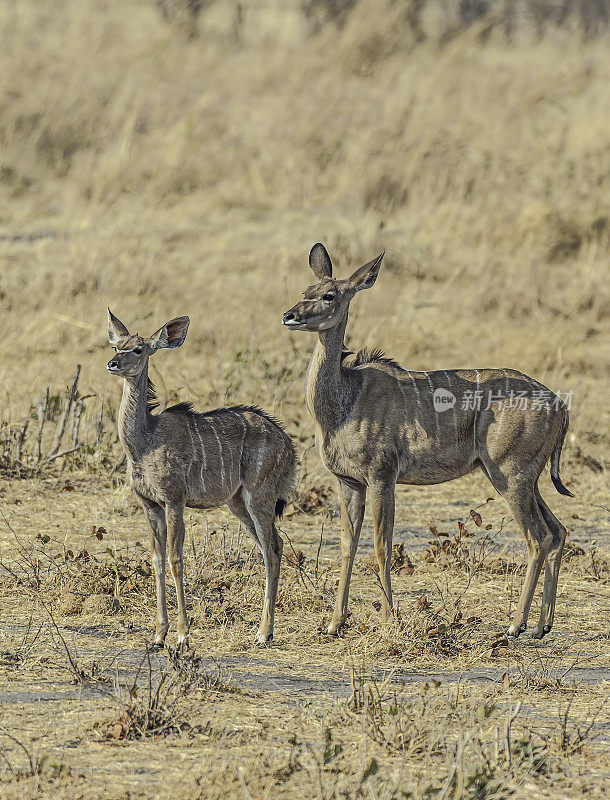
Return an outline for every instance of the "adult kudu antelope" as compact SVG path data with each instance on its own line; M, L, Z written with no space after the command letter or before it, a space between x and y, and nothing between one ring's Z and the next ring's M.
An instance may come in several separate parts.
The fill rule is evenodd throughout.
M457 478L480 468L505 499L527 542L528 562L521 596L508 633L516 637L525 630L534 590L542 568L546 560L541 616L533 635L538 639L550 631L553 620L558 577L566 531L542 498L536 482L550 457L552 481L559 493L572 496L559 477L560 455L568 424L567 405L538 382L512 369L411 371L384 357L380 351L358 353L355 358L343 348L350 302L358 291L373 287L380 269L384 252L342 281L333 278L332 263L322 243L312 247L308 262L318 282L305 291L304 298L282 316L284 325L291 329L314 331L319 335L306 376L306 402L314 421L322 461L339 478L341 501L341 571L335 610L327 632L335 635L346 620L349 584L363 519L367 487L370 493L376 551L383 593L382 618L387 621L392 609L390 570L395 503L395 483L429 485ZM453 398L454 404L436 412L434 398ZM460 402L464 398L479 402Z
M108 310L108 339L117 352L107 365L109 372L125 379L118 420L119 437L126 454L131 485L146 514L151 530L151 553L156 582L157 606L155 646L162 647L169 627L165 595L165 561L167 540L170 566L176 589L178 608L178 645L187 644L188 627L183 582L184 507L210 509L226 504L261 549L266 571L266 590L261 622L256 639L262 643L272 639L275 607L283 544L274 524L276 516L280 516L295 482L296 456L292 440L275 420L259 408L241 405L196 413L189 402L175 405L154 416L151 411L156 406L153 387L148 378L148 358L161 348L177 348L185 341L190 318L183 316L171 320L149 338L130 334L124 324Z

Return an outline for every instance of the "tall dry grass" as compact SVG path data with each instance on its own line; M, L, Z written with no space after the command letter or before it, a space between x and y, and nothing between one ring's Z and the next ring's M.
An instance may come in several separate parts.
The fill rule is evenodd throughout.
M374 290L353 302L349 344L377 344L413 368L489 365L518 367L558 390L575 392L572 430L580 448L601 459L608 445L608 258L610 246L610 115L608 37L581 38L574 24L511 37L480 19L445 36L420 35L405 10L419 5L362 0L337 19L328 19L329 4L311 4L309 17L298 3L260 2L239 15L229 1L202 6L193 36L166 21L153 2L27 1L2 6L4 21L0 31L0 184L3 267L0 279L0 416L19 422L47 385L68 383L76 362L82 362L81 390L108 396L109 408L115 408L120 387L106 375L105 305L144 335L173 315L188 312L193 322L184 349L155 359L167 389L202 406L231 401L256 401L290 420L291 430L310 431L302 398L302 379L312 338L282 330L279 317L310 281L305 257L314 240L326 242L341 276L386 247L385 270ZM424 30L432 31L444 6L421 2Z

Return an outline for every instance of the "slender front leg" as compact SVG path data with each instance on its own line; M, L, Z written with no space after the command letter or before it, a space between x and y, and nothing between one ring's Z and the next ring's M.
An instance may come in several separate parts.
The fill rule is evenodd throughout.
M338 591L333 616L327 631L331 635L336 635L347 619L349 588L354 558L357 550L365 508L366 488L363 484L353 488L340 480L341 516L341 568Z
M178 610L178 646L187 644L188 631L189 627L186 611L183 577L183 546L185 531L183 516L184 504L167 504L165 510L168 538L169 562L176 590Z
M163 648L166 635L169 627L167 611L165 588L166 527L165 511L163 507L140 496L139 499L147 517L151 529L150 538L150 545L151 559L155 577L157 605L156 626L154 645L159 648Z
M393 605L392 600L391 579L390 575L395 506L395 483L379 482L370 483L370 490L374 530L374 537L375 551L379 568L379 574L382 590L382 621L386 622L391 618Z

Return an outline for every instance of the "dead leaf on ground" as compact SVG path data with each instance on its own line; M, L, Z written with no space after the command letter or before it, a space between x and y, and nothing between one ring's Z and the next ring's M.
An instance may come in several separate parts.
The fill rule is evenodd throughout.
M470 511L470 515L474 522L477 527L482 527L482 517L476 510L472 509Z

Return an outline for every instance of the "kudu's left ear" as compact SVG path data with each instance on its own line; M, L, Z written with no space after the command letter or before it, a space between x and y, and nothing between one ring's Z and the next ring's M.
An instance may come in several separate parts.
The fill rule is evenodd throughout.
M114 346L123 338L129 336L129 332L125 325L115 316L112 313L109 308L107 308L108 318L108 335L109 343Z
M181 346L186 337L190 320L188 316L181 316L171 320L162 327L149 339L149 344L153 350L164 348L173 349Z
M332 277L333 268L331 260L325 247L320 243L316 243L312 248L309 255L309 264L314 274L320 281L328 277L328 278Z
M373 286L377 278L385 252L385 249L380 255L357 270L352 274L348 280L353 290L357 292L363 289L367 289Z

